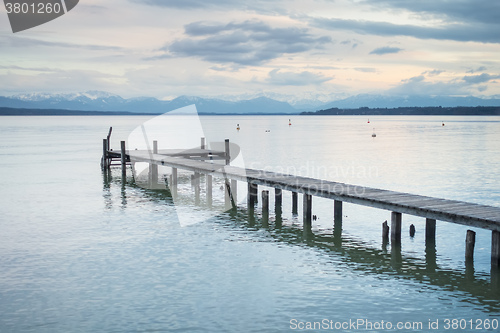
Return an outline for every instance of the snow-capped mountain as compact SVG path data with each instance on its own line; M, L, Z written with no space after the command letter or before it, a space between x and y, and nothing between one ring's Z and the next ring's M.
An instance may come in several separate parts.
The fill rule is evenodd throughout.
M421 107L447 107L466 106L470 107L481 106L500 106L500 99L483 99L475 97L425 96L395 96L362 94L326 103L311 99L293 101L293 106L286 102L263 96L247 99L229 101L220 99L191 96L181 96L167 101L149 97L142 97L125 99L117 95L101 91L88 91L83 93L63 94L51 94L41 93L21 94L8 97L0 97L0 107L39 109L59 109L89 111L122 111L138 113L163 113L189 105L195 104L199 113L211 114L295 114L305 111L315 111L333 108L348 109L356 109L361 107L378 108Z
M99 91L88 91L83 93L67 94L49 94L37 93L16 95L8 97L0 97L0 107L51 109L60 109L90 111L125 111L139 113L162 113L177 109L188 105L195 104L199 113L236 114L263 114L279 114L298 113L299 111L291 106L287 103L278 101L263 97L240 101L233 102L216 99L210 99L192 96L181 96L169 101L164 101L149 97L144 97L125 99L117 95Z

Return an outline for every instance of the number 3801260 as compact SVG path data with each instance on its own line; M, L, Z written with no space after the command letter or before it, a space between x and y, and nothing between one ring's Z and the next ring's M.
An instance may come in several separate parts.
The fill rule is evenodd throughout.
M4 3L8 14L14 13L15 14L50 14L54 13L57 14L63 11L61 4L57 2L53 3L47 3Z

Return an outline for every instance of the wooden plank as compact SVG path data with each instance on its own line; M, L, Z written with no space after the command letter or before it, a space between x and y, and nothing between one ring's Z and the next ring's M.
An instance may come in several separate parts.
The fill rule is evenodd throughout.
M464 214L472 214L491 215L498 215L500 214L500 210L496 211L491 211L483 209L485 208L479 207L464 207L462 208L457 210L457 213Z
M392 199L392 202L396 204L422 204L422 205L431 203L435 201L435 200L436 199L427 197L427 198L420 196L408 196L404 197Z
M429 219L435 219L493 230L500 230L500 208L496 207L480 205L453 200L442 199L394 191L385 190L305 177L252 169L247 169L200 161L178 157L167 156L160 154L152 154L147 151L131 151L131 157L138 161L142 161L165 165L226 178L251 182L255 184L268 186L316 196L368 206L408 214L425 217ZM200 153L193 150L194 154Z
M402 194L395 194L378 197L374 198L376 199L371 199L374 200L388 202L394 203L398 201L399 200L407 200L412 198L412 197L406 194L400 193Z
M463 202L454 200L440 199L436 198L436 200L434 204L430 204L419 207L422 208L436 208L453 205L460 205L465 203Z

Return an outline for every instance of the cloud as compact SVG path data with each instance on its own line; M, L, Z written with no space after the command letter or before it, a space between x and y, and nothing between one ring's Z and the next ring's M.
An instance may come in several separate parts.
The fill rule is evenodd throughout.
M467 71L467 73L471 73L472 74L476 72L481 72L486 70L488 69L484 66L481 66L476 69L471 69Z
M500 43L500 34L497 33L498 29L494 28L490 25L478 23L473 25L461 24L462 23L444 25L436 27L409 25L402 25L385 22L380 22L346 19L311 18L311 23L315 26L324 29L336 31L341 30L353 31L353 32L364 35L389 36L407 36L422 39L450 40L466 42L473 41L487 43Z
M85 44L77 44L65 42L47 41L46 40L23 37L15 36L8 36L0 37L0 41L2 39L5 41L1 44L8 44L8 46L17 48L48 47L66 48L81 49L85 49L93 51L104 51L108 50L113 51L124 50L120 47L107 45Z
M500 78L500 75L492 75L485 73L483 73L479 75L463 76L462 80L470 84L478 84L488 82Z
M0 69L13 70L25 71L36 72L45 72L49 73L56 72L62 72L63 70L57 68L39 67L25 67L14 65L7 66L3 65L0 65Z
M402 51L403 51L403 49L395 47L379 47L381 48L377 48L370 52L369 54L383 55L385 54L398 53Z
M444 72L445 72L445 70L441 70L435 69L436 70L428 71L424 71L422 74L422 75L435 76L439 75Z
M309 85L315 85L323 83L330 80L332 79L319 74L315 74L308 71L304 71L299 73L289 72L282 72L281 73L279 69L275 69L269 72L268 82L274 85L304 86Z
M203 9L222 9L226 10L230 9L247 10L257 10L265 12L269 12L270 5L274 2L280 3L283 1L275 0L254 0L250 1L242 0L209 0L211 1L203 0L133 0L133 2L139 2L147 5L184 10Z
M197 8L203 8L217 6L227 6L232 5L235 3L242 3L242 1L222 0L209 1L199 0L137 0L133 1L143 3L148 5L165 7L174 8L188 9Z
M243 65L258 65L286 54L295 54L317 49L322 49L324 45L332 42L331 38L327 36L316 37L310 34L307 29L294 27L274 28L265 23L258 21L246 21L241 23L217 24L209 24L202 22L192 23L185 26L185 32L188 37L174 41L161 49L165 53L159 57L175 56L180 57L197 57L209 62L219 63L231 63Z
M451 22L457 22L464 23L464 22L499 25L500 21L498 15L500 11L500 2L489 0L460 0L446 1L424 0L413 1L403 0L364 0L363 3L372 5L377 8L404 9L414 13L420 14L423 18L428 19L430 15Z
M484 83L492 82L496 79L500 79L500 75L494 75L483 73L484 74L470 76L466 76L445 81L428 81L424 75L413 77L409 79L402 80L400 84L386 92L390 94L401 95L425 95L432 96L439 95L446 96L469 95L477 91L482 92L487 91L488 85Z
M375 68L367 67L357 67L353 69L360 72L369 73L373 73L377 71Z
M33 91L44 92L54 92L54 87L58 87L58 92L69 92L82 91L87 88L91 87L96 90L110 91L120 86L117 82L124 86L125 81L122 77L92 70L70 70L50 71L48 70L35 75L23 74L19 74L12 72L8 72L4 74L0 74L0 90L5 92L14 93Z

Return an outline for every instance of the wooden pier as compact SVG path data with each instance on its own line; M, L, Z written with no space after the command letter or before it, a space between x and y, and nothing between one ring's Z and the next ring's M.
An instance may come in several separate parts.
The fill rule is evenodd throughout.
M500 267L500 207L496 207L386 190L274 172L237 167L230 165L229 139L225 141L225 151L215 151L206 149L203 138L199 149L175 150L158 149L158 144L153 142L153 151L135 150L127 150L122 140L120 152L110 150L109 145L110 133L103 141L103 150L102 167L105 169L112 165L113 160L119 160L122 168L122 175L125 176L127 163L145 162L150 165L149 173L156 183L158 180L157 166L167 166L172 168L169 183L170 189L176 191L178 182L177 169L193 172L193 181L197 182L195 194L198 203L200 174L206 175L207 201L212 201L212 177L219 177L225 179L225 192L226 208L235 207L237 203L236 196L236 187L237 181L248 183L247 206L253 210L258 197L258 185L274 188L274 192L276 208L281 212L282 190L292 191L292 211L296 215L298 203L298 193L303 194L303 228L310 228L312 221L312 196L327 198L334 201L332 212L336 226L342 224L342 203L346 202L391 211L391 220L389 225L385 224L383 234L387 234L389 228L391 244L396 248L401 246L402 213L426 218L426 241L434 243L436 230L436 221L443 221L491 230L492 234L491 261L493 267ZM472 258L475 239L468 231L466 253L466 258ZM264 190L262 194L264 219L268 220L269 200L269 192Z

